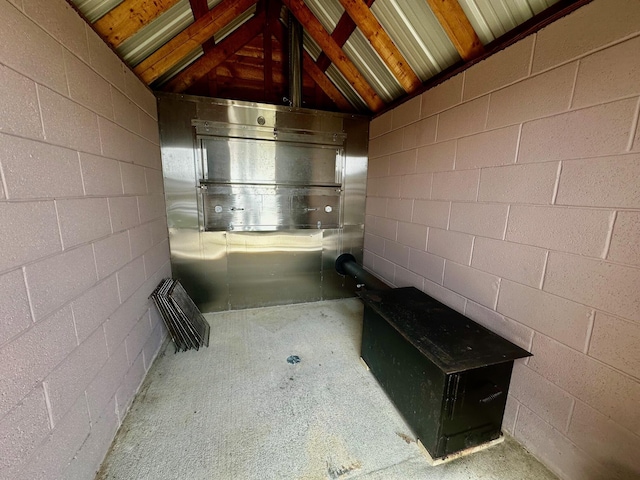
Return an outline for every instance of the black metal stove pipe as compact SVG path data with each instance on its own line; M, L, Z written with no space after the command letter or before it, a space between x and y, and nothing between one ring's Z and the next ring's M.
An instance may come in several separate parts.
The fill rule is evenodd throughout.
M368 290L386 290L392 288L373 275L363 269L356 261L355 257L348 253L343 253L335 260L335 268L338 273L342 275L348 275L356 279L359 285L363 286Z

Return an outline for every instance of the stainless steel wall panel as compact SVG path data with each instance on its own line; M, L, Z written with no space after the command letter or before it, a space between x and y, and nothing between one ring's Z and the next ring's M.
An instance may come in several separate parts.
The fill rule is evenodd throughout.
M317 228L336 228L340 227L341 188L296 188L277 186L224 186L208 185L203 194L204 231L269 231Z
M173 276L180 281L202 312L215 311L228 309L229 294L227 276L226 232L208 232L202 235L200 232L188 229L170 228L169 233L169 238L171 250L171 259Z
M355 116L344 118L344 128L348 138L348 147L346 151L346 158L344 172L343 223L345 227L349 225L364 225L365 217L366 187L368 159L368 144L369 124L368 120L362 117Z
M342 166L342 146L337 147L268 141L264 140L211 137L200 141L206 154L207 172L206 180L219 183L311 185L332 185L341 182L341 178L336 178L337 166Z
M184 96L185 100L193 102L196 107L197 112L197 116L193 118L203 121L220 122L228 125L261 126L273 128L276 124L276 115L277 111L271 106L254 103L217 99L214 101L206 101L211 99L205 99L202 97Z
M322 299L320 266L322 251L322 231L290 231L285 233L268 232L262 233L243 232L239 233L228 233L228 267L230 308L235 309L294 303L317 301Z
M203 312L312 301L350 296L355 292L355 283L336 274L333 266L336 257L344 250L362 258L368 131L368 118L359 116L225 100L159 93L159 116L172 263L177 276Z
M197 182L198 178L195 144L195 138L189 121L184 121L193 117L197 112L194 104L182 101L176 96L163 97L158 106L158 113L160 121L161 150L168 223L169 228L191 229L200 230L198 207Z

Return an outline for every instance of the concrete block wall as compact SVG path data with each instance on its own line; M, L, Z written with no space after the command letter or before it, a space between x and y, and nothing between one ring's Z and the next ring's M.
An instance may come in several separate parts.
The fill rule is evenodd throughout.
M596 0L371 122L364 266L395 286L415 286L534 353L533 358L516 363L503 428L565 480L640 479L640 192L640 2L633 0Z
M63 0L0 0L0 443L0 479L92 479L165 336L164 326L147 298L162 277L170 275L169 257L155 97Z

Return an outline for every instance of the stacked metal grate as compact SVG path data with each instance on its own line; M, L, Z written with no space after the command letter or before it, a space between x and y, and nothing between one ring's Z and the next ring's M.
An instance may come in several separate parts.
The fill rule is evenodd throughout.
M153 300L161 315L174 343L175 353L192 349L198 350L203 345L208 347L209 343L210 326L193 301L179 282L170 278L165 278L158 286L150 296Z

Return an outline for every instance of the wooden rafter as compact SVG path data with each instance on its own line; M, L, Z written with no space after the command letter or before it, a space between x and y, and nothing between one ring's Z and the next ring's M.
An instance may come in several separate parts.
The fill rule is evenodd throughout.
M209 11L208 3L207 0L189 0L192 12L196 21L206 15ZM202 44L203 49L205 53L211 48L215 47L215 39L211 38Z
M351 61L346 56L339 45L334 41L314 15L303 2L303 0L283 0L283 2L291 12L302 25L307 32L327 55L367 104L372 111L376 112L384 107L384 103Z
M197 20L205 15L209 11L208 4L207 0L189 0L190 6L195 20Z
M176 4L180 0L125 0L106 14L93 24L94 28L102 38L114 48L118 47L124 41L160 15Z
M233 81L248 80L254 82L256 88L263 91L263 70L262 65L256 65L246 64L235 62L225 62L217 68L217 73L220 78L229 78ZM283 86L288 84L288 80L282 71L274 71L273 80L274 86ZM303 82L303 87L312 87L314 84L312 78L307 76L307 80Z
M484 52L484 48L476 33L457 0L426 0L429 5L463 60L467 61L479 56Z
M339 20L331 35L335 42L341 47L345 44L357 26L346 11ZM321 52L315 64L324 72L327 70L331 63L331 62L324 52ZM374 0L365 0L365 4L369 7L373 4Z
M371 11L362 0L339 0L342 5L396 78L406 92L410 93L419 88L422 82L411 68L406 60L400 51L393 42Z
M145 83L150 84L198 47L211 38L222 28L254 4L258 0L224 0L172 39L137 66L134 70Z
M310 55L305 51L303 51L303 67L306 71L322 90L336 105L340 110L348 112L354 110L353 106L349 102L320 68L315 63Z
M164 86L163 90L179 93L183 92L196 82L205 76L212 70L216 68L246 44L262 32L263 27L265 20L265 12L260 12L241 27L214 47L210 49L207 53L180 73Z
M330 79L326 76L325 71L320 69L313 60L311 56L307 52L303 50L303 68L316 83L325 94L343 111L354 111L353 107L346 97L340 92ZM284 28L279 21L274 27L273 32L275 36L281 44L284 43Z

